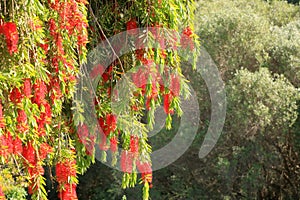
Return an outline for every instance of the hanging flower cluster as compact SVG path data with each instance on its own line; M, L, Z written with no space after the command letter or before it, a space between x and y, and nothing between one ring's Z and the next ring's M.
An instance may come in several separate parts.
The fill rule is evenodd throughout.
M74 141L78 138L76 134L72 134L73 124L71 120L71 111L62 112L68 108L75 90L76 78L81 63L85 62L87 50L87 18L86 7L87 1L71 0L64 1L58 0L47 0L43 1L34 1L30 4L24 4L18 1L1 13L0 26L0 37L5 39L0 41L0 54L2 59L0 61L1 75L0 94L0 160L10 163L17 163L19 174L24 175L27 181L27 190L32 199L47 199L47 194L45 188L44 165L57 165L59 189L61 199L76 199L77 172L85 170L94 158L92 156L84 160L87 164L78 169L75 159L76 150L74 151L76 145ZM62 173L70 177L72 181L63 179Z
M57 181L59 184L59 198L65 200L77 200L76 185L73 181L72 183L72 178L75 178L76 176L77 171L76 170L76 160L71 160L67 159L62 162L58 162L56 165L56 177Z
M15 23L13 22L4 22L2 25L0 22L0 34L2 34L5 36L6 46L7 44L7 49L10 55L17 52L18 50L18 45L19 37L17 27Z
M150 163L147 162L143 163L142 163L139 161L138 160L136 164L138 169L141 172L142 176L142 181L147 184L149 184L150 187L152 187L152 171Z
M23 150L22 143L22 142L19 137L15 137L17 138L13 139L10 132L7 132L7 133L0 136L1 145L0 146L0 154L2 157L7 159L9 155L13 154L14 155L20 156L21 155Z
M187 27L183 30L182 35L180 41L182 47L185 48L189 47L191 51L192 50L194 49L193 34L194 36L192 29L189 27Z
M119 169L124 172L122 183L123 188L132 187L136 182L137 173L141 173L141 181L144 185L144 199L148 199L148 191L152 184L152 167L150 157L151 149L148 144L147 132L153 128L155 110L162 105L167 116L166 121L166 128L170 129L173 114L181 114L180 103L181 95L188 95L186 81L181 71L181 58L178 54L179 51L187 57L195 55L198 44L192 25L189 21L193 11L193 2L189 1L185 2L172 0L164 1L150 1L146 0L124 5L113 2L94 2L100 7L95 7L90 21L93 28L91 32L91 46L95 47L104 40L122 31L126 31L126 36L121 36L115 41L111 40L111 46L106 50L110 53L112 47L114 52L110 54L98 55L104 60L112 57L116 59L105 69L104 63L96 63L88 72L91 79L100 80L95 92L96 96L95 106L97 115L99 119L99 125L104 132L100 136L99 149L103 152L111 151L112 155L119 153ZM115 89L119 87L118 82L126 72L126 78L131 79L130 89L126 88ZM112 113L118 113L113 130L107 128L108 117ZM119 57L115 55L122 51L121 43L133 50L128 54ZM95 20L100 20L104 17L110 20L102 22L100 28ZM142 123L142 116L147 113L148 124ZM107 102L114 102L116 98L116 106L112 108ZM110 9L110 12L104 11L103 8ZM174 30L182 30L182 33L178 33ZM136 13L144 13L137 17ZM178 9L184 7L184 11Z
M106 161L106 154L112 153L112 164L124 172L122 183L123 188L132 187L137 183L137 174L140 173L140 182L144 185L143 199L149 199L149 189L152 185L151 147L148 142L147 132L153 128L155 110L162 105L167 116L166 127L171 128L172 115L180 113L180 96L186 93L187 87L180 68L181 59L178 55L179 48L185 49L188 56L194 54L197 44L190 19L193 11L193 1L174 0L162 1L152 1L144 0L129 4L122 1L90 1L91 8L98 11L90 15L90 48L94 47L100 42L127 29L127 34L124 40L112 44L115 53L120 53L126 40L132 48L132 52L119 58L115 55L104 55L105 58L114 57L114 61L105 69L103 64L98 64L88 72L92 80L101 78L96 90L91 92L97 95L94 104L89 108L95 108L98 121L95 125L81 114L85 102L74 102L74 96L83 94L76 93L76 78L80 73L80 67L86 60L88 37L87 0L33 0L31 4L24 4L20 1L15 1L1 13L0 26L0 51L0 75L2 83L0 85L0 155L2 162L18 163L18 172L26 177L28 189L32 199L48 199L45 191L44 166L55 166L55 179L58 184L59 198L63 200L76 200L77 174L85 172L95 158L96 148L102 152L102 161ZM133 86L126 94L130 99L127 104L113 109L110 104L113 96L117 99L123 99L124 92L113 89L124 73L130 72ZM144 27L150 30L141 37L135 37L141 33L139 28ZM142 118L146 110L149 124L142 123ZM180 30L185 27L180 35L173 30ZM0 199L5 196L0 192ZM99 19L101 23L94 21ZM96 130L100 130L99 136Z

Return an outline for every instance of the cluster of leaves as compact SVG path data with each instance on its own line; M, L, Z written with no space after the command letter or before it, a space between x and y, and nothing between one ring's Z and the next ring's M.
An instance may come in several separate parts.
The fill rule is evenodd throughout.
M194 89L199 92L198 96L201 112L201 125L197 139L189 151L169 167L158 171L154 173L154 186L151 196L160 199L299 199L300 178L299 137L299 77L299 7L283 1L264 1L260 0L250 1L241 0L209 1L198 1L199 5L196 18L197 30L203 45L217 65L226 84L227 98L227 119L220 139L212 152L205 159L199 159L198 154L201 142L207 130L210 118L210 98L204 81L199 77L191 77L191 82ZM160 143L165 144L173 134L163 131L149 140L155 142L155 146ZM127 191L129 199L135 199L134 191ZM177 122L173 120L175 128Z
M27 195L27 193L25 189L26 185L26 182L22 176L19 176L18 171L13 167L9 167L5 166L5 168L3 167L1 168L0 177L0 187L2 188L2 192L5 194L6 194L7 199L16 199L25 200ZM10 171L10 169L14 169L16 171Z

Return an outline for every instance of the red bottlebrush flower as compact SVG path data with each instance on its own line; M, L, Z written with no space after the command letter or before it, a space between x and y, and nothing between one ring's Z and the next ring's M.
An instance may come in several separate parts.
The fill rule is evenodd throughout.
M120 165L121 171L122 171L126 173L132 173L133 163L133 157L131 152L124 150L126 151L122 151L120 161L121 162Z
M62 94L60 87L59 79L56 77L55 77L51 78L51 80L49 90L52 91L51 94L50 98L52 103L54 104L54 101L58 99L62 98L63 95Z
M181 40L180 38L180 43L183 48L187 48L189 46L192 51L194 48L194 44L192 40L193 33L191 28L189 27L188 27L184 29L182 33Z
M163 84L160 84L159 92L160 91L162 94L165 90L165 88Z
M116 119L112 116L111 115L113 114L109 114L107 115L105 121L103 118L99 118L98 121L99 125L101 129L100 131L102 135L103 133L106 138L110 133L110 132L115 130L116 128Z
M81 124L83 125L78 126L78 133L79 137L81 140L85 140L86 142L86 139L89 135L89 130L87 125L85 124Z
M132 78L133 82L137 87L142 89L143 90L147 89L146 88L146 86L148 81L149 73L145 71L141 68L137 71L138 72L132 74Z
M137 168L142 175L142 180L143 182L147 182L151 185L149 186L152 187L152 171L151 164L147 162L142 163L138 160L137 159L136 164Z
M144 173L152 173L152 171L151 164L147 162L145 162L143 163L138 160L136 162L137 170L138 168L139 172Z
M78 35L77 38L77 42L78 46L84 46L88 43L88 39L87 35Z
M111 89L113 88L109 87L107 89L107 96L111 96Z
M0 103L0 129L5 127L5 120L3 116L3 111L2 110L3 108L1 102Z
M151 98L156 100L158 96L158 89L156 83L157 82L152 81L151 94Z
M63 188L58 195L59 198L63 200L78 200L77 194L76 191L76 185L74 184L70 185L72 184L64 184L64 187Z
M40 105L44 103L45 101L45 97L47 93L47 87L44 81L40 80L38 80L33 86L33 88L35 92L33 99L33 103L34 102L38 105Z
M175 96L179 96L180 92L180 78L179 76L174 74L174 75L171 76L170 90L173 95Z
M78 133L79 137L88 137L89 135L89 127L85 124L81 124L83 125L78 126Z
M59 184L60 183L68 183L68 177L72 177L71 176L75 177L76 175L76 160L72 160L68 159L58 163L56 165L56 178Z
M31 178L35 178L36 176L40 176L44 174L44 169L40 164L36 164L36 165L29 167L28 168L28 172ZM35 188L36 189L39 187Z
M192 37L193 33L192 29L189 27L188 27L184 29L182 33L183 34L190 38Z
M59 0L48 0L49 6L53 9L57 11L58 9L59 11L60 5Z
M90 77L93 79L97 77L98 75L102 75L104 71L104 67L103 66L99 64L100 65L95 66L90 73Z
M38 130L38 135L39 137L43 137L46 136L46 130L44 126L46 124L39 124L38 127L39 125Z
M166 59L167 55L166 51L164 50L162 50L160 54L160 56L162 59Z
M95 147L94 148L95 144L95 137L93 136L89 136L89 140L85 142L87 143L85 143L86 153L88 155L93 155L93 154Z
M29 128L27 122L27 116L24 110L18 110L17 123L18 121L17 128L20 133L25 133L27 132Z
M146 104L147 105L145 105L147 110L151 110L151 102L152 98L151 97L147 97Z
M39 45L45 52L45 54L48 54L49 46L46 42L45 44L39 44Z
M24 145L23 152L23 156L30 164L35 165L36 163L36 153L34 147L32 145L32 141L29 141L25 147Z
M1 186L0 187L0 200L6 200L6 198Z
M101 138L99 145L99 149L103 151L107 151L109 148L109 147L107 143L107 138L105 134L104 133L100 133L100 140Z
M15 87L10 93L10 99L13 103L17 104L20 103L23 97L23 96L19 89Z
M57 36L55 41L57 49L58 49L58 52L60 55L64 55L65 54L63 44L63 42L62 37L59 33L58 36Z
M108 127L109 133L108 131L108 135L110 132L114 132L116 130L117 126L117 119L116 115L110 114L109 113L106 117L106 123Z
M126 23L127 34L128 33L130 35L135 35L137 34L139 30L137 29L138 27L137 23L135 19L132 19Z
M68 168L63 164L65 163L57 163L56 166L56 178L59 183L67 183L68 181Z
M27 123L27 116L24 110L18 110L18 114L17 121L19 124L23 123Z
M50 124L51 122L52 116L52 112L50 104L46 101L44 101L43 104L42 104L45 110L42 114L44 118L46 123Z
M130 139L130 152L131 152L136 156L138 154L139 148L139 138L136 136L131 136Z
M13 154L16 155L22 155L23 151L23 148L21 139L17 136L13 141Z
M23 92L25 96L26 97L30 97L31 95L31 80L28 78L24 80L23 87Z
M110 141L110 149L112 153L113 151L113 153L117 151L118 147L118 141L117 136L116 138L115 136L111 138Z
M106 132L107 127L105 123L103 118L101 116L98 120L98 123L101 129L100 130L100 131L102 135L105 131Z
M106 72L105 71L102 75L102 79L104 83L108 81L110 79L110 75Z
M102 79L103 83L104 83L111 79L111 76L113 68L111 65L110 67L108 67L107 71L105 71L102 75Z
M47 143L43 143L40 145L39 152L39 156L41 160L44 160L47 156L49 154L53 152L53 147L52 147Z
M137 49L135 52L136 58L141 61L145 59L145 50L143 49Z
M2 27L3 34L4 34L6 38L6 42L9 53L12 55L12 53L16 53L18 50L18 42L19 38L16 24L12 22L7 22L3 24Z
M169 94L165 94L164 97L164 110L166 114L173 114L174 112L174 110L172 109L170 109L170 107L173 97L171 93L167 93Z
M142 61L143 65L148 66L146 67L151 67L153 65L154 61L151 59L143 59Z
M59 73L59 65L60 57L56 56L54 56L51 60L52 65L55 70L56 73Z
M32 184L31 183L28 187L28 193L31 195L37 190L32 188L35 186Z
M49 22L49 28L51 36L55 37L57 33L56 34L57 28L56 23L54 19L50 19Z

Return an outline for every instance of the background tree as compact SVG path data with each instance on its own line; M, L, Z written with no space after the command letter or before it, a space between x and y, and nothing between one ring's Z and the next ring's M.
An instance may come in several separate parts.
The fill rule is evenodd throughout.
M14 185L26 188L31 199L47 199L46 182L44 175L46 169L52 181L58 185L57 191L59 199L77 199L76 189L78 182L77 175L84 173L95 160L95 151L101 151L101 159L104 163L109 152L113 155L112 165L118 165L124 174L122 178L122 188L134 187L138 181L137 173L142 172L139 182L143 184L143 199L149 199L149 189L152 183L152 173L150 156L151 147L148 143L147 133L153 126L155 109L162 104L167 115L166 126L170 129L173 113L181 114L180 105L180 94L189 95L186 81L181 72L181 59L178 55L178 48L182 46L188 56L193 51L196 58L197 37L193 32L192 24L194 5L193 1L118 1L54 0L44 1L34 0L14 1L6 0L0 2L0 53L1 57L0 66L0 138L1 174L3 179L13 176L16 180L6 186L5 182L1 182L0 198L25 198L26 194L22 188L17 190ZM94 66L87 74L81 66L85 66L88 50L92 51L98 44L123 31L127 31L126 36L132 51L112 62L106 70L101 64ZM131 103L124 106L116 114L110 106L112 90L121 76L133 68L138 71L132 72L134 89L128 91ZM76 79L88 76L90 81L99 80L96 90L85 92L83 96L90 96L90 92L97 95L92 106L76 96L82 85ZM97 124L92 123L81 111L86 106L91 106L96 109ZM144 34L142 38L137 38L139 27L154 28ZM146 109L148 114L148 125L140 123ZM121 50L126 44L118 43L122 45L112 47L114 53ZM157 79L164 76L169 85L161 85ZM155 40L158 45L151 48L135 48L153 44ZM103 60L116 55L107 53ZM139 65L147 66L140 70Z

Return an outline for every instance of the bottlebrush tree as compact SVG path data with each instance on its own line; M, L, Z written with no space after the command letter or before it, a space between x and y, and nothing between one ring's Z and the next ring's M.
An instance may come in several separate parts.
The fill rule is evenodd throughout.
M118 0L114 1L58 0L23 0L19 1L5 0L0 3L0 82L0 148L1 168L15 165L14 176L25 176L27 190L32 199L47 199L45 188L44 167L47 165L55 169L55 180L58 184L59 199L76 199L77 174L83 174L95 159L95 151L101 151L101 161L106 162L106 155L109 151L113 155L112 166L117 166L125 173L121 184L124 188L134 186L138 180L137 175L141 172L140 183L144 184L143 195L145 200L149 198L148 192L152 183L151 148L147 140L147 131L153 127L155 109L162 104L167 115L166 124L167 128L171 128L172 115L176 112L181 115L180 104L180 94L188 94L188 87L181 71L181 58L178 54L179 49L186 51L186 55L196 55L197 40L193 30L193 1L183 0L165 0L155 1L151 0L131 1ZM74 96L79 86L76 79L84 73L79 69L86 61L88 49L92 49L102 42L122 31L127 31L127 37L135 40L141 46L146 45L152 41L159 41L159 46L135 49L135 44L132 44L132 52L120 57L107 68L97 64L89 73L90 79L99 78L99 84L93 92L96 96L94 104L101 134L95 134L92 126L82 114L81 102L74 102ZM132 82L136 87L130 91L130 103L119 113L114 112L110 105L113 88L124 74L133 68L137 69L131 72ZM142 27L157 28L145 33L146 40L136 36ZM142 124L141 119L147 110L148 124ZM5 198L6 191L0 187L0 198ZM160 84L161 76L166 76L167 83ZM115 51L121 51L122 45L113 47ZM131 123L125 123L129 116ZM142 64L145 68L136 68Z

